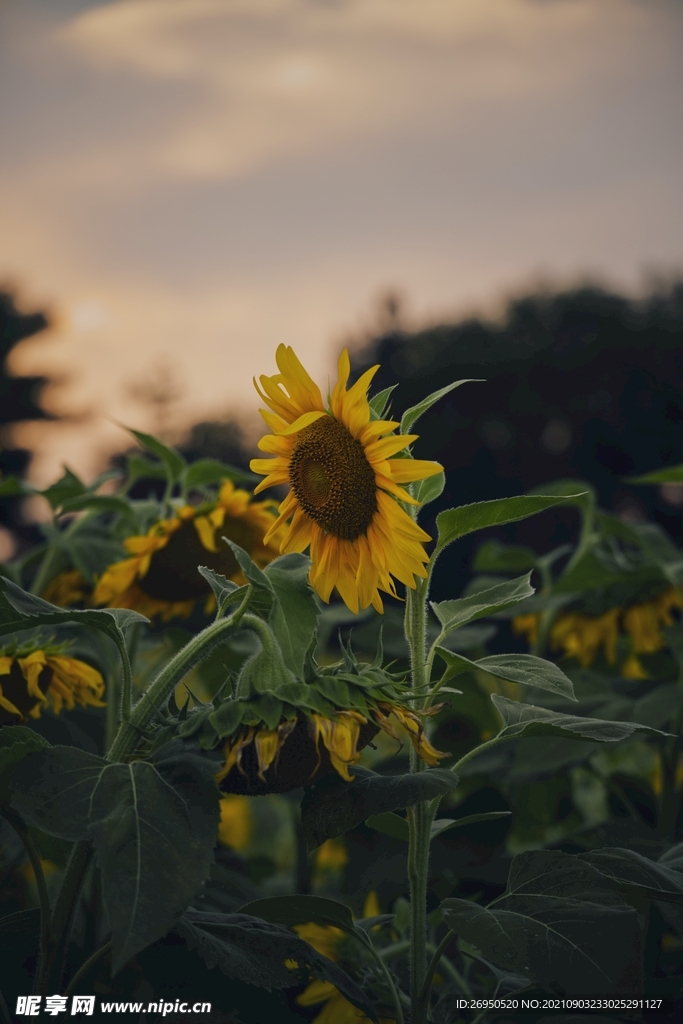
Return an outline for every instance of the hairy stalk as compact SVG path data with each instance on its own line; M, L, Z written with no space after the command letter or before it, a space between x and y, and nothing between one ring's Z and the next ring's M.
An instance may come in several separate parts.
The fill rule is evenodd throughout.
M104 956L112 949L113 943L109 940L92 954L81 966L68 984L64 994L68 997L72 995L80 981L84 978L92 966Z
M93 855L92 843L86 840L73 845L53 911L51 928L53 937L49 954L41 964L35 980L34 991L42 995L47 995L51 982L56 992L60 990L60 982L74 916L78 902L78 897Z
M428 1007L430 990L433 978L442 956L447 946L455 934L453 930L449 930L434 951L426 971L419 997L418 1015L414 1024L423 1024L426 1017Z
M231 632L235 631L244 615L250 596L248 592L239 608L228 618L213 623L190 640L163 669L142 695L132 712L130 722L122 722L116 737L107 755L108 761L121 761L135 749L140 736L155 715L165 704L176 685L193 667L207 657L212 650L226 639Z
M38 970L39 976L43 966L47 961L51 934L51 910L49 896L39 853L30 835L28 827L18 814L8 807L2 807L0 813L19 837L25 849L34 872L39 900L40 912L40 948Z
M424 801L408 809L409 840L408 859L408 875L410 891L410 983L411 1021L417 1024L421 993L427 969L427 934L426 905L431 825L436 810L435 801ZM428 699L429 678L427 672L427 606L428 580L418 582L416 589L407 591L405 618L405 632L409 644L413 693L422 695L417 702L419 707L423 707ZM410 768L413 773L423 770L423 763L411 748Z

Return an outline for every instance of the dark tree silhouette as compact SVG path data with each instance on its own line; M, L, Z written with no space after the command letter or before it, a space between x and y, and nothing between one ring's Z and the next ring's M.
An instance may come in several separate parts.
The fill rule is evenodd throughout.
M412 333L396 330L377 338L355 357L354 368L358 374L376 361L382 364L374 383L378 389L399 383L392 418L431 392L459 378L484 378L486 382L463 385L444 399L419 421L415 457L437 458L447 469L447 489L430 508L431 518L443 507L517 494L560 477L588 479L596 487L601 504L626 518L652 518L681 540L681 495L674 489L631 487L623 477L683 461L683 281L638 301L593 286L551 294L532 294L512 301L499 324L473 318ZM546 550L565 539L575 525L575 512L558 510L499 533L500 539L513 539ZM465 572L476 539L456 546L441 572Z
M14 296L9 291L0 291L0 472L4 476L23 476L29 461L30 453L22 449L5 447L10 426L18 422L30 420L43 420L49 418L40 405L40 394L47 381L45 377L15 377L7 371L7 358L12 349L23 339L38 333L48 327L48 319L43 312L24 313L17 309ZM33 528L21 524L18 520L19 499L12 497L0 497L0 524L11 529L17 537L26 541L33 539Z

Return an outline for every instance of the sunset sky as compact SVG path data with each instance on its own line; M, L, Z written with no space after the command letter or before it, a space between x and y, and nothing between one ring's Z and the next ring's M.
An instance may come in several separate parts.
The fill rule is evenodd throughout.
M391 287L405 294L410 322L418 324L476 309L493 310L501 298L540 278L561 284L589 276L626 288L640 289L647 274L683 272L682 168L683 4L678 0L21 0L1 0L0 13L0 282L16 290L23 306L52 309L55 326L15 350L13 370L56 377L46 399L52 409L73 419L57 426L29 425L15 439L36 449L32 477L45 483L65 460L88 476L126 439L113 420L151 429L149 410L130 393L165 366L179 385L176 426L232 411L253 415L251 375L274 372L274 346L291 343L322 384L343 338L369 328L379 296Z

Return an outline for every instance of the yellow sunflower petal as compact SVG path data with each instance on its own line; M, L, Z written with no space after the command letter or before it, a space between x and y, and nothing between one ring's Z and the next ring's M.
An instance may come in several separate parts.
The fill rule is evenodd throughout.
M276 358L280 374L260 378L259 392L272 412L263 414L273 433L262 438L260 448L273 454L274 458L252 460L251 468L266 478L255 490L286 482L292 486L287 499L279 506L279 517L264 541L271 542L274 530L282 530L281 551L303 551L309 546L312 565L309 579L323 601L328 601L335 587L348 607L355 612L370 605L383 611L379 590L396 596L395 579L413 588L417 577L426 577L425 564L430 560L421 544L432 538L418 527L397 503L420 505L401 485L442 471L437 462L391 458L417 439L417 435L396 436L397 421L372 421L366 392L378 366L369 369L347 390L351 363L346 349L339 357L338 378L330 397L330 413L324 413L319 392L290 348L279 346Z

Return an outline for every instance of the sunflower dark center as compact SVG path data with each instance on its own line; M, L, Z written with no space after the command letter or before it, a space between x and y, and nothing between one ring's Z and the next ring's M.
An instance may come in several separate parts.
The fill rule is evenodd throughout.
M343 423L326 415L298 433L290 462L290 481L299 504L307 516L327 532L345 540L353 540L365 534L377 510L375 474L367 459L361 442L355 439Z
M216 532L218 552L211 552L203 547L193 522L187 519L170 537L166 546L153 554L148 573L137 582L141 590L152 598L174 602L197 599L210 593L209 585L196 569L198 565L206 566L229 578L236 573L239 567L232 550L221 539L223 535L228 537L250 552L255 549L258 532L242 521L226 518L225 522Z

